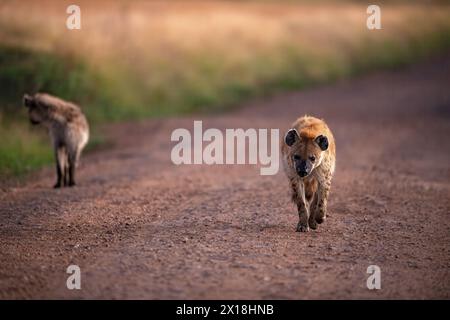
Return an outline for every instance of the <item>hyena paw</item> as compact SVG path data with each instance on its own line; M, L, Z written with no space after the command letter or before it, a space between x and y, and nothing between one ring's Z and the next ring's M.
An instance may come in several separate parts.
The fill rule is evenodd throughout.
M77 184L73 181L70 181L68 184L69 187L72 187L76 185Z
M58 182L52 187L56 189L58 188L61 188L61 183Z
M315 221L319 224L323 223L326 219L326 214L321 214L323 215L318 215L315 217Z
M297 227L296 231L299 232L307 232L309 231L309 227L308 224L303 223L299 222L297 226Z
M311 219L310 217L309 223L309 227L314 230L317 229L317 224L315 219L313 218Z

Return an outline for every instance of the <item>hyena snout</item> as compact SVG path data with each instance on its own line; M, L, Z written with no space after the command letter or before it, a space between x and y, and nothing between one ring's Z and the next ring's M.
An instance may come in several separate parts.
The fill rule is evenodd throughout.
M310 172L307 167L306 164L302 164L298 166L297 165L296 171L299 176L302 177L302 178L307 176Z
M296 173L302 178L306 177L307 176L311 173L312 169L312 165L305 160L298 158L296 158L294 157Z

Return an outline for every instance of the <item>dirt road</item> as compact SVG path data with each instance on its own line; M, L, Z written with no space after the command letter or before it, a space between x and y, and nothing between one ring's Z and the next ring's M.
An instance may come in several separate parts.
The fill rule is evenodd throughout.
M120 124L109 127L109 133L115 144L113 148L85 155L79 171L79 185L72 189L53 190L54 168L46 168L20 187L4 187L0 194L0 298L113 298L164 299L261 298L265 299L358 298L450 298L450 56L405 70L379 73L325 87L254 101L231 113L204 117L147 121L137 124ZM296 233L297 213L289 199L287 182L282 171L274 176L260 176L258 166L209 166L205 165L175 166L170 162L170 133L176 128L192 129L194 119L203 120L203 126L223 129L244 127L279 128L284 131L295 118L306 113L325 118L335 134L337 142L337 167L329 203L330 217L316 232ZM66 289L67 268L72 263L81 267L82 290ZM367 267L373 264L381 268L382 289L369 291L366 287Z

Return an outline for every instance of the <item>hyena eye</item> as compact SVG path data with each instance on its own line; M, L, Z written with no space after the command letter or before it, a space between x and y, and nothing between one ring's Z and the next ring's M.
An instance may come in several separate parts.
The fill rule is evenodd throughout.
M300 156L298 155L294 155L293 158L295 160L300 160Z
M309 159L312 163L313 162L316 160L315 156L310 156Z

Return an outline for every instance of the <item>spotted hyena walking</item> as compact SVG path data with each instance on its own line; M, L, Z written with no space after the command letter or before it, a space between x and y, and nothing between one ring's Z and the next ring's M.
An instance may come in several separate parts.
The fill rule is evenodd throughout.
M82 151L89 139L89 127L86 119L80 108L76 105L45 93L38 93L33 96L25 94L23 98L24 105L27 107L30 121L33 125L42 124L48 129L51 139L55 154L57 174L57 181L54 187L58 188L62 186L75 186L75 170Z
M335 142L331 131L323 120L308 116L303 116L293 123L292 127L286 134L281 149L283 160L283 166L289 180L292 193L292 199L298 208L299 220L297 231L304 232L317 228L317 223L322 223L325 219L327 215L327 201L330 189L332 177L335 169Z

